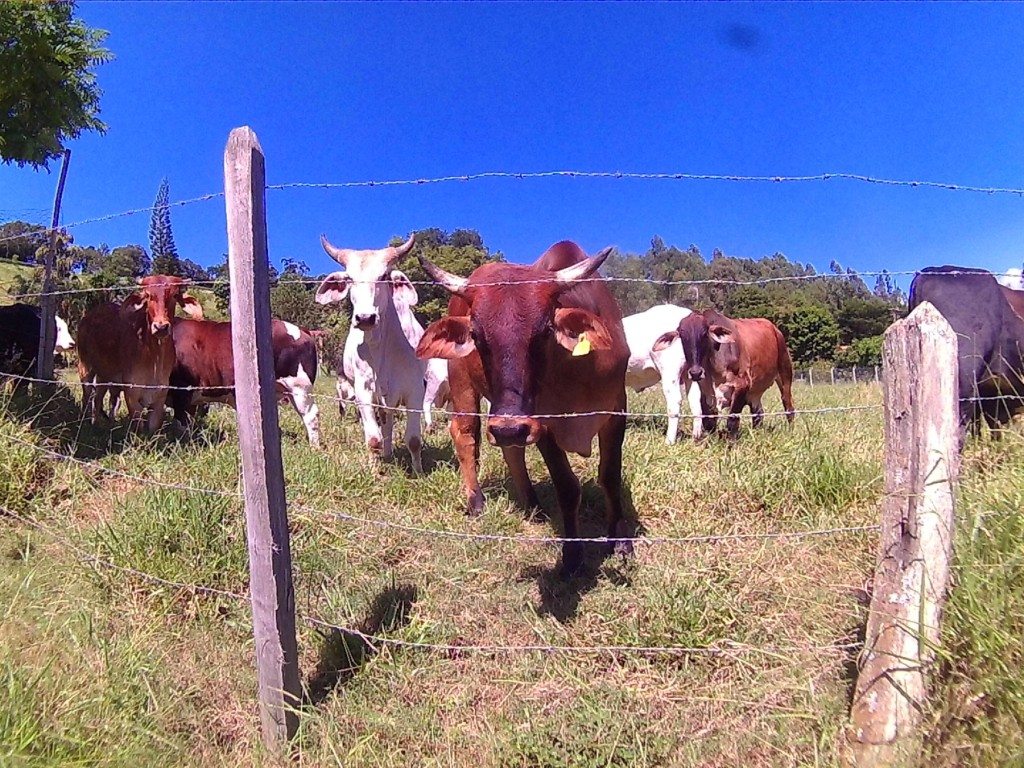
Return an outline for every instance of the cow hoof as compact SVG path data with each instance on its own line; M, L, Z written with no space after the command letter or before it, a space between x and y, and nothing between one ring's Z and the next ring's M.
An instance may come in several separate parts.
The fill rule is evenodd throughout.
M629 540L618 540L620 541L610 542L611 546L611 553L614 555L620 556L624 559L632 557L634 554L634 549L633 542Z
M382 449L382 441L378 438L374 437L367 440L367 446L371 453L379 454Z
M484 505L484 498L482 490L477 489L467 500L467 504L466 515L470 517L477 517L482 513Z

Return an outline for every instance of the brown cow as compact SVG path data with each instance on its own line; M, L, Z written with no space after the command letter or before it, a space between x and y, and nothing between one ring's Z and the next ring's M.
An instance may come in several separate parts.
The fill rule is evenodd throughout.
M206 403L222 403L235 407L233 356L230 322L180 319L176 318L173 325L173 334L176 362L170 376L170 403L177 421L185 427L193 420L200 405ZM317 406L312 396L318 365L316 344L312 333L286 321L273 319L271 340L276 382L276 394L279 400L288 400L303 420L310 444L318 448L320 440Z
M177 305L191 316L200 319L203 315L200 302L185 293L185 281L175 276L153 275L142 279L139 289L120 304L106 303L89 309L78 326L79 372L83 387L83 406L95 425L103 416L103 399L108 391L111 395L111 418L119 394L123 391L132 423L140 423L149 408L147 428L153 433L162 425L170 373L175 361L171 324Z
M624 380L629 355L619 307L602 279L592 277L611 251L610 247L589 259L576 244L565 240L554 245L532 266L498 263L482 264L467 279L446 272L419 256L425 271L452 293L448 316L429 325L416 349L420 359L448 358L452 402L456 412L478 413L482 396L491 403L486 432L491 443L501 447L519 496L530 507L540 506L525 465L525 445L537 444L549 470L563 517L565 538L578 538L577 516L582 490L566 456L567 450L589 457L596 434L600 450L599 482L606 496L607 536L620 539L613 548L624 555L632 551L630 527L623 515L621 464L626 398ZM469 514L479 514L484 502L478 479L480 417L453 416L450 427L459 462ZM581 541L563 542L562 573L568 576L582 564ZM615 412L565 418L558 415L581 412Z
M684 370L691 380L700 383L705 428L715 429L717 408L728 409L728 431L734 438L738 432L740 413L745 405L750 407L755 428L762 423L764 411L761 400L764 393L774 383L778 384L788 421L792 422L794 415L791 389L793 377L792 361L783 336L774 324L763 318L731 319L714 310L707 310L682 318L677 330L662 335L655 344L654 350L665 349L676 337L681 340L685 357ZM702 437L702 430L698 429L694 437Z

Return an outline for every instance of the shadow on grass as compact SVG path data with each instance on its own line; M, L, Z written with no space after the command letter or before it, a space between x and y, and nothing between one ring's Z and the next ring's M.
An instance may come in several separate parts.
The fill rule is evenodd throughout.
M325 701L334 690L352 680L378 651L361 635L377 635L403 628L409 624L409 615L418 595L416 587L408 584L388 587L374 598L367 616L355 632L336 629L322 634L323 638L318 665L305 684L304 706L317 706Z
M551 616L561 623L566 623L575 618L584 595L595 588L601 575L616 585L627 585L631 584L632 555L615 555L613 545L601 542L584 543L582 564L576 572L568 576L563 573L561 562L548 566L526 568L521 575L521 579L537 581L540 597L539 614ZM604 494L596 481L588 481L583 484L578 524L580 538L600 538L608 535ZM638 519L629 485L623 482L623 499L624 519L635 537L642 536L645 532ZM543 506L549 509L557 509L553 484L548 480L534 485ZM555 536L564 536L564 526L561 513L557 512L551 517ZM611 560L621 560L621 566L611 566Z
M83 416L82 408L73 388L61 383L30 388L24 386L16 387L6 401L5 410L7 415L21 422L49 442L59 444L61 450L79 459L90 460L124 452L131 444L148 441L157 449L178 441L177 432L166 422L160 432L153 436L146 435L144 431L132 431L125 414L111 426L95 426Z

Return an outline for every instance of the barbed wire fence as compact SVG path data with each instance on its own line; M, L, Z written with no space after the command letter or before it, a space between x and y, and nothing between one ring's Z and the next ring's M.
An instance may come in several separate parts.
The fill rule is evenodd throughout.
M692 546L751 540L780 542L832 536L882 534L883 542L878 574L885 586L874 591L864 658L872 676L860 675L853 708L854 733L850 740L863 759L880 744L892 746L910 723L916 722L923 699L922 672L934 657L939 613L949 576L940 572L947 563L951 512L942 512L944 501L935 497L935 486L948 489L956 479L957 465L948 431L950 414L956 414L956 395L913 371L938 371L955 352L955 342L929 351L933 358L898 357L896 335L928 335L921 327L946 321L922 315L910 318L886 343L884 368L852 369L851 382L883 382L887 392L886 405L855 405L773 412L764 416L814 415L884 410L887 445L886 511L881 524L784 531L629 538L641 545ZM233 156L234 167L249 183L248 189L212 193L169 203L179 207L225 198L229 220L237 220L234 236L229 225L232 296L247 294L253 305L243 313L231 315L263 355L235 356L235 365L250 370L255 382L258 360L265 361L270 338L255 331L269 320L269 305L251 275L239 278L237 261L248 259L250 267L266 257L264 197L268 190L363 188L471 182L487 179L526 180L547 178L784 183L845 181L890 186L1024 197L1024 189L888 179L845 173L828 173L803 176L753 176L673 173L550 171L528 173L490 172L429 178L313 183L301 182L267 185L262 176L263 155L251 131L235 130L229 143L225 169L227 181L231 144L242 142L246 157ZM261 639L257 612L272 618L275 648L294 648L294 594L290 556L280 559L289 550L283 479L269 477L281 467L263 467L261 478L244 471L245 492L212 489L165 481L116 469L6 434L2 439L35 450L49 461L70 463L136 483L188 493L215 495L245 502L252 557L255 518L262 522L267 539L255 543L279 559L261 565L251 560L249 594L170 580L97 556L36 518L2 507L0 513L56 540L91 566L120 573L171 589L252 603L257 641ZM711 646L583 646L426 643L376 635L313 615L301 616L309 626L356 635L374 648L386 645L447 654L568 653L665 655L783 654L797 650L849 652L862 646L848 642L795 646L755 646L726 640ZM413 536L511 544L550 545L578 542L614 543L621 539L489 534L411 525L392 520L323 509L292 501L293 508L311 516L336 520L361 529L389 529ZM296 724L285 715L298 699L296 654L284 651L275 662L278 686L272 691L264 678L264 660L260 658L260 700L266 744L277 750L293 736ZM913 276L919 272L882 270L839 274L809 274L745 280L657 280L611 276L596 279L677 286L700 285L760 286L786 281L846 280L868 276ZM13 294L10 298L18 300L87 293L127 291L124 285ZM888 400L889 392L896 386L921 388L907 403L914 417L908 423ZM62 227L69 229L153 211L153 205L74 221ZM889 436L899 431L901 423L914 432L903 444L902 469L898 471ZM664 417L672 414L619 411L593 411L550 415L546 418L604 415ZM259 401L266 434L274 434L277 404ZM268 444L242 446L243 455L267 454ZM32 384L52 382L48 379L13 374L10 378ZM946 537L942 546L925 543L925 532ZM251 483L262 486L263 502L254 505ZM473 412L441 410L448 417L487 415ZM279 504L267 493L267 486L281 486ZM846 377L832 368L828 383L841 383ZM797 375L813 387L817 372ZM280 638L280 629L292 625L292 638ZM196 286L221 284L213 280L192 282ZM317 395L343 404L354 400ZM247 226L245 237L238 236L237 225ZM0 244L26 236L18 235L0 239ZM905 670L907 659L914 661L914 671ZM917 502L932 495L927 506Z

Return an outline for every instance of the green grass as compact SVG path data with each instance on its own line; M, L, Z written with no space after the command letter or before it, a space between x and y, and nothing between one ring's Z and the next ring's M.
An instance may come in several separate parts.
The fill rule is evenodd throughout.
M590 554L585 574L567 583L557 577L558 551L553 545L459 540L345 522L337 512L431 529L550 537L560 522L527 521L511 500L500 452L484 445L481 475L488 501L479 519L465 519L447 430L427 438L425 478L410 477L408 455L400 449L394 464L376 465L364 452L359 424L321 400L323 451L311 451L295 413L280 410L299 612L375 635L413 642L459 645L704 646L736 642L768 653L650 657L631 653L468 653L371 646L353 636L300 627L301 668L308 696L295 749L305 765L386 766L628 766L837 765L850 688L851 653L817 647L856 640L864 619L862 592L874 564L875 535L854 532L819 538L641 545L631 562ZM97 567L67 546L14 520L0 520L0 765L211 765L270 764L260 749L248 604L153 583L136 575ZM239 462L232 411L214 410L195 441L135 436L83 426L67 393L41 405L19 394L0 404L0 502L19 514L30 514L87 553L173 581L244 593L247 587L245 529L239 500L149 485L73 463L44 460L10 436L161 482L236 492ZM881 488L881 413L871 410L799 416L792 428L776 418L732 446L721 440L665 446L663 420L635 417L627 431L624 472L640 522L650 537L798 530L875 524ZM1012 511L1020 508L1024 453L1018 433L1001 445L972 448L965 463L957 587L945 628L947 653L928 744L935 761L963 765L966 742L977 765L1001 765L1020 745L1021 552L1024 528ZM797 387L797 408L881 403L877 386ZM585 484L582 531L600 536L603 499L595 481L597 459L571 459ZM536 451L528 462L545 509L554 510L553 492ZM664 401L648 394L631 398L631 411L660 411ZM333 394L333 381L323 379L317 391Z

